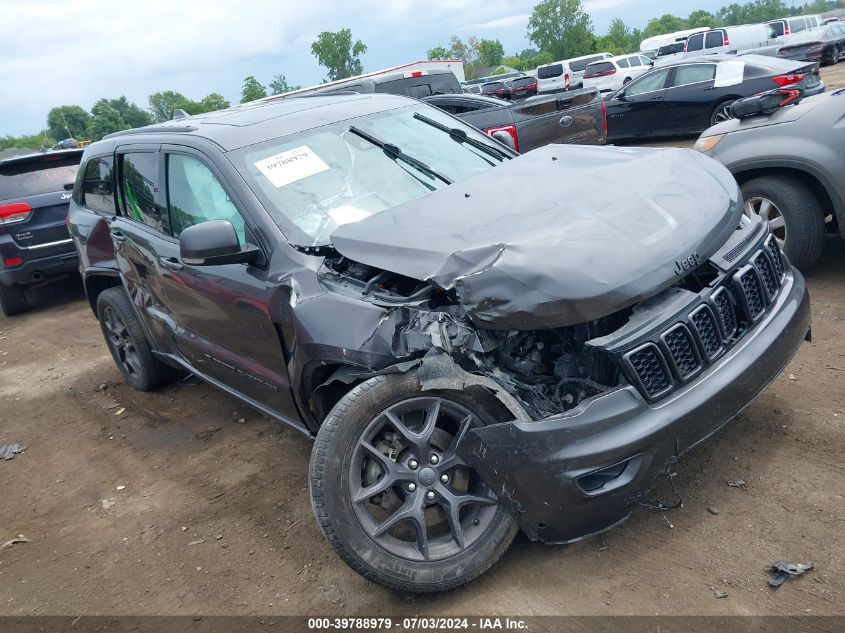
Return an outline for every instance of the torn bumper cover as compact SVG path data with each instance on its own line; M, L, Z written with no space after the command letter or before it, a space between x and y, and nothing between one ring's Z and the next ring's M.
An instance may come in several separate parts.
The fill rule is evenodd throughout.
M779 297L757 327L695 380L657 403L648 404L634 387L622 387L596 397L563 414L532 422L508 422L471 430L462 444L462 455L480 472L531 539L552 543L571 542L605 530L624 520L653 484L679 456L701 442L733 418L781 372L809 333L810 309L806 285L799 272L787 273Z

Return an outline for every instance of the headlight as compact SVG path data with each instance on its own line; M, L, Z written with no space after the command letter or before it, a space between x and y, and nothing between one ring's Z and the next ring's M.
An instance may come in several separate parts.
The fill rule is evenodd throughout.
M700 137L692 148L700 152L705 153L715 148L725 135L723 134L706 137Z

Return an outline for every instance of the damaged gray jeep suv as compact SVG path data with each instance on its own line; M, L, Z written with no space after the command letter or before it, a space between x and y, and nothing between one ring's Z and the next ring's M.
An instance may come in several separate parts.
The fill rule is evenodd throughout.
M809 302L804 280L789 264L763 221L743 219L741 194L727 169L694 151L549 146L520 157L494 139L421 102L390 95L338 95L264 102L120 133L85 148L68 218L89 300L118 368L130 386L147 391L186 370L316 440L310 467L310 493L317 521L333 548L357 572L388 587L413 591L439 591L467 582L492 566L521 529L531 540L564 544L610 528L624 520L678 457L728 422L777 376L809 334Z

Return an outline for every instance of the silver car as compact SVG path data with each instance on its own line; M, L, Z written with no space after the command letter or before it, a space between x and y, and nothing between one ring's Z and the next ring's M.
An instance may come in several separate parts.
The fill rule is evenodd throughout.
M745 199L745 213L750 216L759 215L765 219L792 263L800 269L808 269L820 256L827 232L845 236L845 137L845 88L840 90L807 98L793 105L784 105L772 113L725 121L706 130L696 144L695 148L720 161L733 173L740 185Z

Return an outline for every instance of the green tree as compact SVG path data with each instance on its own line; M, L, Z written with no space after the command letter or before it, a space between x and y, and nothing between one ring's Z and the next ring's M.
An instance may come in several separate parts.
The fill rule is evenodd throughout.
M618 55L629 53L639 49L640 38L640 34L639 30L629 28L622 19L617 17L612 20L609 26L608 33L597 40L597 49L601 51L606 51Z
M84 138L88 133L88 127L90 119L90 114L84 109L77 105L66 105L52 108L48 113L47 122L47 128L51 137L60 140L71 137L76 138Z
M176 109L182 109L190 113L191 101L181 93L173 91L156 92L148 97L148 101L154 117L157 122L162 122L171 120Z
M114 107L110 103L108 99L101 99L92 106L89 127L89 133L91 140L96 141L101 139L108 134L127 129L130 127L123 119L119 111Z
M9 135L0 138L0 150L6 150L12 148L20 148L32 150L39 150L43 148L48 148L54 145L58 139L54 138L46 129L36 134L15 136ZM61 137L66 139L66 136Z
M255 77L250 75L245 78L243 84L240 103L245 103L257 100L268 96L265 86L258 81Z
M542 50L551 53L556 60L583 55L594 50L595 41L591 19L584 9L580 0L542 0L534 8L528 22L527 33L529 40Z
M671 33L686 29L686 21L679 17L669 14L664 14L663 16L649 20L643 33L645 38Z
M107 100L108 104L117 111L125 124L130 128L142 127L153 123L153 118L150 113L142 109L135 104L128 102L125 96L118 97L120 98Z
M427 51L427 59L432 60L440 60L449 59L451 56L451 51L447 48L439 45Z
M690 29L707 27L710 28L715 28L720 26L720 21L715 15L705 10L697 10L690 13L686 20L686 28Z
M351 30L347 28L336 32L323 31L319 34L317 40L312 43L311 52L317 59L319 64L327 69L327 77L329 81L338 80L363 73L363 67L359 57L367 51L367 46L360 40L356 40L353 44Z
M197 102L191 102L191 110L185 110L191 114L197 114L225 109L230 107L230 102L224 98L220 93L210 93Z
M527 70L526 60L516 54L511 56L506 56L501 59L501 64L522 71Z
M270 83L269 87L272 95L276 95L283 94L301 89L301 86L288 84L285 75L281 74L277 74Z
M478 43L479 59L482 66L486 67L495 66L501 63L504 53L504 49L502 43L498 40L480 39Z

